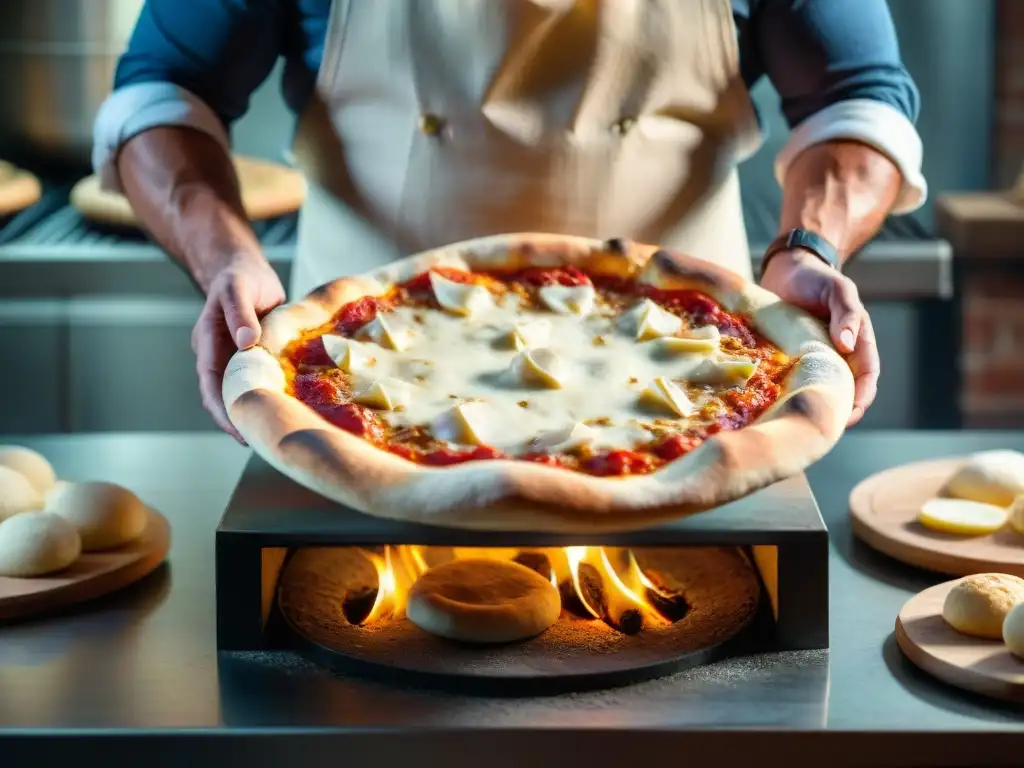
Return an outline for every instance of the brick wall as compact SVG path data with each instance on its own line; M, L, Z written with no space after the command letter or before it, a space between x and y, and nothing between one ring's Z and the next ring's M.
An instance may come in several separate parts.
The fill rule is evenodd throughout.
M1024 3L1019 0L996 0L996 55L994 93L995 99L993 153L993 179L997 188L1004 188L1011 185L1024 165Z
M961 366L963 383L960 399L964 426L970 428L1018 428L1024 426L1024 241L1018 258L1008 254L993 260L984 259L983 254L958 252L963 280L958 286L963 300L963 322ZM999 190L1012 186L1024 165L1024 0L996 0L996 60L994 90L995 101L992 152L993 185Z

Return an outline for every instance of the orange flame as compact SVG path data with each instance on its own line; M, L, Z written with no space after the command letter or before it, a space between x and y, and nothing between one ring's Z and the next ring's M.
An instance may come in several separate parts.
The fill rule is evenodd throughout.
M440 548L429 550L424 546L384 546L383 555L364 549L363 554L369 559L377 573L377 592L372 608L360 624L365 625L387 619L398 619L404 616L408 591L417 578L432 566L451 559L479 558L509 561L526 552L543 554L550 565L550 581L557 588L569 589L592 618L613 624L625 611L634 610L640 613L645 627L663 626L670 622L656 610L648 598L649 593L662 594L643 572L632 552L626 549L585 546L517 549L499 548ZM586 586L580 568L584 565L589 566ZM595 601L595 590L600 599Z

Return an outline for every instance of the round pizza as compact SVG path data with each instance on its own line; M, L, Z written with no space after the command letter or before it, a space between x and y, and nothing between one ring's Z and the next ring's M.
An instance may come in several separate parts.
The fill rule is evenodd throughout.
M280 471L326 497L372 515L456 527L503 530L587 531L626 528L713 508L802 470L836 444L853 409L853 376L819 321L738 275L702 260L637 243L518 233L472 240L406 258L366 275L336 279L265 316L259 345L234 354L224 378L223 396L231 421L256 452Z

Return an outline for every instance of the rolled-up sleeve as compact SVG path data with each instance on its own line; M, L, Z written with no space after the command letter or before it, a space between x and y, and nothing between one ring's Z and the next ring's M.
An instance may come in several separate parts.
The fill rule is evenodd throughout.
M830 140L849 139L864 142L888 156L902 173L903 183L894 212L907 213L921 206L927 197L927 185L921 171L922 143L914 124L919 113L919 93L900 56L897 34L886 0L763 0L752 19L759 63L781 97L782 110L792 130L789 139L775 160L775 173L781 185L784 181L787 169L797 155L811 145Z
M118 189L115 161L119 148L132 137L157 126L187 126L207 134L228 148L230 125L247 111L251 95L270 73L280 52L282 11L278 0L145 0L126 50L118 61L112 93L100 107L94 125L93 165L105 189Z

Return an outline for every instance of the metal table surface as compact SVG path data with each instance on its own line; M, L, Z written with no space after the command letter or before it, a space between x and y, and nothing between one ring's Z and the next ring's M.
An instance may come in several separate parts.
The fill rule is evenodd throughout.
M766 654L729 660L663 679L616 690L534 699L478 698L399 689L335 676L287 653L218 656L214 645L213 531L248 455L223 435L145 434L66 435L18 440L45 452L65 479L103 478L128 485L170 519L174 535L168 564L138 585L62 615L0 626L0 765L46 765L95 753L110 764L142 759L150 765L257 765L293 762L317 766L364 758L389 766L414 753L416 765L535 765L578 760L619 765L640 755L684 754L699 763L748 764L757 749L774 759L816 764L1005 765L1018 761L1024 741L1024 712L948 688L924 676L902 659L892 634L895 615L908 596L945 578L899 565L852 540L846 514L847 495L860 478L906 461L996 447L1024 448L1024 433L853 432L808 473L831 534L831 651Z

